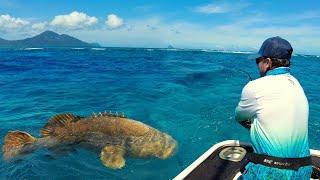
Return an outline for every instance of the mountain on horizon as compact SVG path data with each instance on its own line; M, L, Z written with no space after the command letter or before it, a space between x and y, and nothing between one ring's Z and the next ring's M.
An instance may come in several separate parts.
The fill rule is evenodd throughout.
M55 32L51 31L45 31L33 37L20 40L6 40L2 38L0 38L0 48L34 48L55 47L99 47L100 45L96 43L88 43L80 40L76 38L65 34L61 34L61 35Z

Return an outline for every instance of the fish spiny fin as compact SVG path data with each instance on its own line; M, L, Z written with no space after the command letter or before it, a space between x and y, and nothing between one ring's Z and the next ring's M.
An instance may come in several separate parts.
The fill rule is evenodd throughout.
M44 127L40 130L42 136L44 137L52 135L52 134L54 131L55 127L62 127L67 125L68 123L75 122L81 119L81 117L79 116L74 115L70 113L66 113L62 114L59 114L52 117Z
M100 159L105 166L112 169L120 169L125 166L125 160L124 156L125 154L125 150L123 146L119 145L108 145L103 148L100 154Z
M97 114L93 113L92 117L102 117L100 116L107 117L114 117L127 118L123 112L119 113L118 112L114 113L113 114L110 110L109 112L105 111L103 112L101 112Z
M35 138L28 133L27 132L19 131L9 131L7 135L5 136L4 140L4 144L2 148L3 154L3 158L5 159L9 159L14 156L19 155L21 149L26 145L34 143L36 140L36 138Z

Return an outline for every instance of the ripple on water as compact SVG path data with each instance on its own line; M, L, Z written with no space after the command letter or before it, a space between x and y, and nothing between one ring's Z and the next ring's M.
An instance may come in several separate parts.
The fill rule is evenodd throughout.
M43 149L14 162L6 163L0 160L0 179L38 179L50 177L54 179L78 178L89 179L170 179L193 161L215 143L227 139L249 140L249 133L233 120L234 109L239 100L242 87L248 82L248 77L243 71L247 72L253 77L258 77L255 62L248 61L248 54L237 54L183 50L175 51L152 50L123 48L107 48L102 51L84 50L62 50L46 49L39 51L0 51L0 84L1 88L0 99L0 136L4 138L6 131L18 129L26 131L38 137L40 128L47 122L49 118L58 113L71 112L81 115L88 115L94 112L109 110L123 112L130 118L139 120L170 134L177 140L179 148L177 152L171 159L161 160L153 158L142 159L130 157L126 158L126 167L116 171L104 167L99 159L99 152L93 152L79 148L69 153L59 154ZM294 56L292 72L302 84L310 103L310 123L309 130L310 144L312 148L320 148L318 141L320 125L318 120L320 116L319 87L320 82L317 71L320 67L319 58L307 56Z

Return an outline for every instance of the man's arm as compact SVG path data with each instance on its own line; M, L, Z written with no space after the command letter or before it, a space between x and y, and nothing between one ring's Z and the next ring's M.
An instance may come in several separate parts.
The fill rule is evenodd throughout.
M257 104L253 89L252 84L249 83L243 88L240 101L235 111L235 118L240 124L246 128L250 128L251 126L251 122L256 113L257 109Z

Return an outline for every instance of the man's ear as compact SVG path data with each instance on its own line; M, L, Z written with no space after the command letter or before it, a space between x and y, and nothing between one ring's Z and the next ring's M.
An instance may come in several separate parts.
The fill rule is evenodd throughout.
M272 66L272 60L269 58L265 59L267 60L267 63L270 69Z

